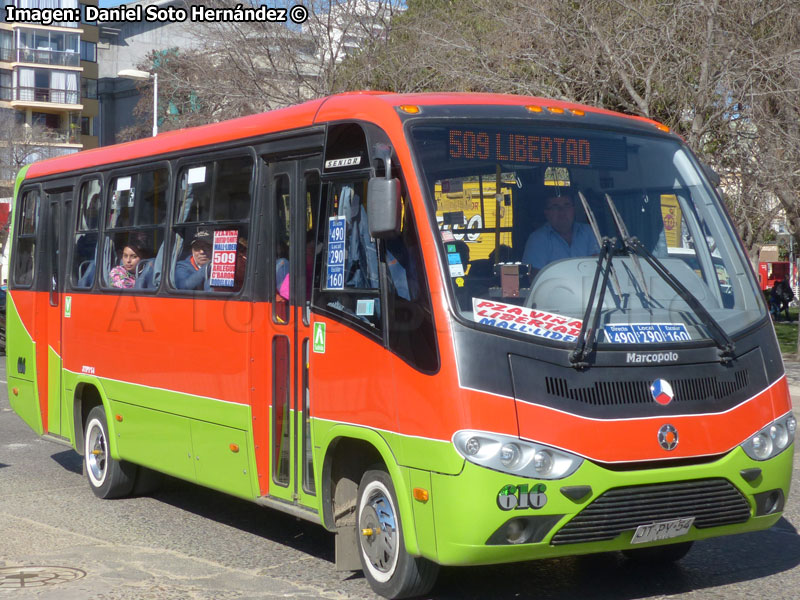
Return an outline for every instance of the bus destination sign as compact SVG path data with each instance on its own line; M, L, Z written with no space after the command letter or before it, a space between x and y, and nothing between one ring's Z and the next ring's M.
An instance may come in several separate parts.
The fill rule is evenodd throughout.
M625 145L623 140L597 139L574 136L532 134L525 132L487 130L468 128L452 128L447 131L448 150L447 155L449 160L468 160L489 161L505 163L530 164L619 169L626 169Z

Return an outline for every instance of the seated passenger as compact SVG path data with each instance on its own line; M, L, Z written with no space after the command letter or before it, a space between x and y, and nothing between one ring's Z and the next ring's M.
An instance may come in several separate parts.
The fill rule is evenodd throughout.
M147 258L147 252L144 247L137 242L133 241L129 241L123 248L121 260L121 264L111 269L109 273L109 281L111 286L119 288L129 289L134 287L136 280L136 267L142 258Z
M205 286L211 266L213 246L213 235L209 230L199 229L193 236L191 244L191 254L175 265L175 288L187 290L203 290Z
M544 211L547 223L540 227L529 236L525 246L521 262L530 264L533 269L538 270L550 263L565 258L585 256L597 254L599 250L593 231L588 224L575 222L575 207L573 199L567 194L547 198Z

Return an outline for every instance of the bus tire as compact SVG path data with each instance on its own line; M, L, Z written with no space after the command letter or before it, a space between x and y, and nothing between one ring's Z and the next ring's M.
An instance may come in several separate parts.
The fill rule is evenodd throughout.
M668 545L634 549L627 549L622 551L623 555L630 560L643 563L656 564L665 564L679 561L687 554L693 545L693 541L688 541Z
M432 588L437 578L439 566L423 557L415 557L408 554L405 549L396 495L391 478L387 472L381 469L372 469L363 474L359 487L357 509L357 532L360 559L365 577L374 591L387 598L406 598L424 594Z
M118 498L128 495L132 491L136 477L136 466L130 463L113 459L110 454L108 444L109 437L104 406L96 406L89 412L84 432L84 469L93 492L97 497L105 499Z

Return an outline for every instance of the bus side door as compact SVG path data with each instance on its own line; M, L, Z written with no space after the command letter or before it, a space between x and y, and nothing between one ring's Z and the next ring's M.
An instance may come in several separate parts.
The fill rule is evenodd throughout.
M272 228L271 256L274 272L267 278L275 281L268 295L272 298L270 347L272 359L272 401L270 411L270 475L269 493L277 498L312 508L317 506L309 422L311 338L310 312L311 276L321 188L319 171L322 157L316 155L296 160L269 164L269 206Z
M40 396L46 391L46 403L47 407L46 430L50 435L64 436L69 430L66 414L63 410L62 369L62 322L64 307L63 297L65 264L65 252L67 237L65 228L68 223L72 204L72 187L53 190L45 190L45 200L47 219L43 270L47 283L47 293L41 296L39 302L39 316L36 320L36 348L37 380Z

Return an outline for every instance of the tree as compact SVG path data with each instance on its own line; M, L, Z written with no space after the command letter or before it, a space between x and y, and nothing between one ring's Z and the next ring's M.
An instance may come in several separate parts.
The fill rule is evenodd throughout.
M363 52L385 37L392 16L404 4L399 0L315 0L303 3L308 11L308 18L303 24L259 22L218 21L199 24L196 33L203 41L197 50L171 51L167 53L152 53L139 68L159 74L159 110L164 130L202 124L270 110L330 94L348 84L340 81L342 72L339 67L343 58L357 46ZM143 93L135 112L146 122L152 115L152 94ZM147 136L147 128L143 125L124 132L127 139ZM236 0L221 0L214 7L233 8L242 3Z
M0 109L0 197L7 197L13 194L14 181L19 170L26 165L38 160L49 158L56 155L55 149L47 143L47 129L40 125L27 125L19 119L20 113L11 109Z
M748 251L754 256L778 210L768 196L779 200L794 233L800 232L798 161L800 149L798 24L800 5L782 0L765 0L755 3L744 0L586 0L582 2L503 0L409 0L407 12L393 22L390 37L380 51L353 56L343 66L351 74L350 85L404 92L458 90L506 92L571 100L656 119L683 136L700 157L719 171L726 185L725 196Z

